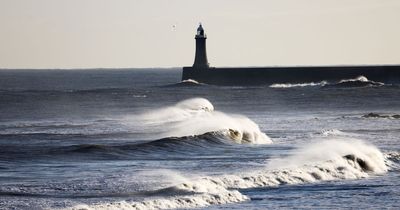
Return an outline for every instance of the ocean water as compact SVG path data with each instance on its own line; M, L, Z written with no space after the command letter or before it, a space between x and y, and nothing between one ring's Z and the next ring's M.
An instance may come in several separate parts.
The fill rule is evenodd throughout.
M297 209L301 208L326 209L400 209L400 89L398 85L377 83L364 77L346 78L333 85L326 82L303 84L278 84L250 87L224 87L202 84L192 81L180 82L180 69L138 69L132 70L102 69L96 70L0 70L0 209L169 209L173 208L234 209Z

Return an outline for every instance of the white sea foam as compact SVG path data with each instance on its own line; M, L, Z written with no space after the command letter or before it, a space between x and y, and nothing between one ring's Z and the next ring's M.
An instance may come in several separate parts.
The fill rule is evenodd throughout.
M283 159L276 160L269 163L269 168L296 168L301 165L309 167L318 166L337 167L341 166L351 171L354 174L350 176L343 176L342 179L356 178L360 178L370 172L377 173L384 173L387 169L384 160L383 154L375 147L360 140L349 138L340 138L336 137L330 139L304 146L296 151L293 156ZM355 160L350 161L350 160L342 157L348 155L352 155L364 161L369 166L365 168L361 168L357 165ZM345 175L346 174L340 173L339 174ZM333 173L335 170L331 170Z
M275 88L286 88L303 87L319 86L323 86L327 84L327 82L325 81L320 81L322 82L313 83L315 82L307 83L297 83L293 84L289 83L279 84L273 84L268 87Z
M338 85L357 83L366 84L370 86L381 86L385 85L385 84L381 82L377 82L367 79L367 77L363 76L359 76L353 79L344 79L340 81L339 81Z
M371 81L369 80L364 76L359 76L353 79L344 79L339 82L339 83L348 82L357 82L355 81L363 82L367 82Z
M214 106L206 99L202 98L193 98L180 102L173 106L163 108L145 113L139 116L139 120L144 124L151 127L156 130L161 130L161 137L177 137L199 135L209 132L221 132L222 134L238 143L246 143L263 144L272 143L271 139L264 133L260 131L259 127L255 122L244 116L232 114L228 114L214 110Z
M305 83L293 83L295 84L287 83L278 83L270 85L269 87L274 88L292 88L301 87L324 86L328 86L347 85L354 85L356 84L366 86L364 85L376 86L380 86L385 85L384 83L372 81L367 78L368 77L362 76L357 76L359 77L348 79L343 79L336 83L329 83L326 81L317 82Z
M203 207L211 205L245 201L249 198L235 189L276 186L283 184L299 184L330 180L347 179L357 179L384 173L388 170L387 158L376 148L359 140L350 139L342 140L335 140L331 139L304 146L296 151L293 155L285 158L273 160L269 163L265 169L246 173L247 174L226 175L214 177L205 177L190 181L186 181L179 184L159 191L178 196L156 198L152 198L139 202L124 201L89 205L80 205L72 207L71 209L159 209Z
M137 98L145 98L148 96L143 94L142 94L140 95L132 95L132 97Z
M321 134L323 136L345 136L348 134L337 129L325 129L323 130L318 134Z
M192 79L188 79L186 80L182 80L181 83L187 83L198 84L202 84L197 81Z

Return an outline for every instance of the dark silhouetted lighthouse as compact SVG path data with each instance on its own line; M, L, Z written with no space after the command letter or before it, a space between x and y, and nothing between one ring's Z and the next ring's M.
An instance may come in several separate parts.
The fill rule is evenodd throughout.
M195 62L194 60L193 68L209 68L209 64L207 59L206 48L206 40L207 38L203 28L201 24L200 24L197 30L197 33L195 37L196 41L196 45Z
M355 78L363 75L371 81L359 81L351 87L362 86L372 86L383 83L390 84L400 84L400 65L359 65L337 66L281 66L259 67L210 67L207 59L206 50L206 36L200 23L195 37L196 41L196 51L194 64L190 67L183 67L182 76L182 81L191 79L201 83L219 85L225 85L242 86L247 85L251 86L260 85L262 86L283 83L315 83L323 81L327 81L334 87L342 87L340 82L344 79Z

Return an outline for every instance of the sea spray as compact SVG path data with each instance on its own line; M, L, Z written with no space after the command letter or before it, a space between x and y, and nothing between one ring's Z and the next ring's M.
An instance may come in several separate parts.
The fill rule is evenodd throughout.
M209 176L200 178L196 180L187 181L177 185L159 190L160 194L164 198L149 198L140 202L135 202L123 201L110 203L89 205L80 205L71 208L73 209L112 209L116 208L131 209L162 209L203 207L218 204L222 204L236 202L240 202L250 199L245 195L241 194L237 189L277 186L283 184L299 184L330 180L347 179L356 179L384 173L388 170L388 165L384 155L375 147L356 139L331 139L306 145L298 149L290 156L273 160L266 165L265 169L249 172L242 174L229 174L213 177ZM171 195L171 193L177 196L166 197L165 194Z
M309 144L293 152L293 155L283 158L275 159L268 162L265 169L245 174L237 175L229 175L213 178L214 181L227 188L236 188L234 189L273 186L283 184L299 184L320 181L343 179L355 179L364 178L373 175L384 174L388 169L388 165L385 161L385 156L375 147L360 140L352 139L331 139Z
M214 110L214 106L206 99L202 98L192 98L178 103L173 106L166 107L144 113L137 118L142 123L153 130L153 132L158 132L160 137L177 137L199 135L211 132L218 132L237 143L244 143L265 144L272 143L271 139L264 133L260 130L258 125L247 117L235 114L228 114Z
M337 138L330 138L310 144L305 145L293 152L292 156L286 158L273 160L268 165L269 169L280 168L284 168L288 169L293 168L297 168L300 166L311 166L320 164L321 165L328 164L328 165L337 163L340 164L347 164L349 160L346 156L351 155L360 159L367 163L374 173L383 173L387 171L383 154L377 148L358 139L348 138L341 137L341 138L335 137ZM366 172L359 168L358 172ZM357 160L351 160L354 162Z

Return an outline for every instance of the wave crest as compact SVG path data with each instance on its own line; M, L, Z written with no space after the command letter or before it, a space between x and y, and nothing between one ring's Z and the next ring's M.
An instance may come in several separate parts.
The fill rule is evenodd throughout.
M206 85L205 83L201 83L195 80L191 79L186 79L188 80L182 80L182 81L171 85L167 85L167 86L176 87L185 87L198 86L202 86Z
M303 83L297 83L293 84L289 83L285 83L279 84L280 83L270 85L269 87L274 88L286 88L303 87L307 87L320 86L324 86L329 83L325 82L327 81L322 81L320 82Z
M384 173L388 170L388 157L382 154L378 149L359 140L327 140L325 141L308 145L296 151L294 155L281 159L273 160L264 170L249 172L247 174L231 175L226 175L214 177L205 177L191 181L187 180L180 184L162 189L157 191L158 193L170 195L170 197L160 199L156 197L139 202L125 201L87 206L78 205L71 209L100 209L113 208L140 209L155 209L186 208L203 207L211 205L245 201L250 198L240 193L237 189L275 186L283 184L298 184L315 182L320 181L344 179L356 179ZM393 159L399 155L389 155Z
M384 86L385 84L381 82L378 82L370 80L366 77L361 75L355 78L347 79L343 79L339 81L334 82L330 81L331 82L323 81L318 82L302 83L293 83L295 84L289 83L279 83L270 85L269 87L274 88L286 88L307 87L338 87L343 88L350 87L348 88L357 87L375 87Z
M163 108L145 113L139 116L140 121L154 129L160 131L160 137L178 137L199 135L211 132L219 132L235 142L240 143L250 143L261 144L272 143L271 139L266 134L261 131L256 123L244 116L233 114L228 114L214 110L214 106L206 99L202 98L194 98L182 101L173 106Z
M381 82L377 82L370 80L366 77L362 75L352 79L344 79L333 85L331 86L340 87L375 87L384 86L385 84Z

